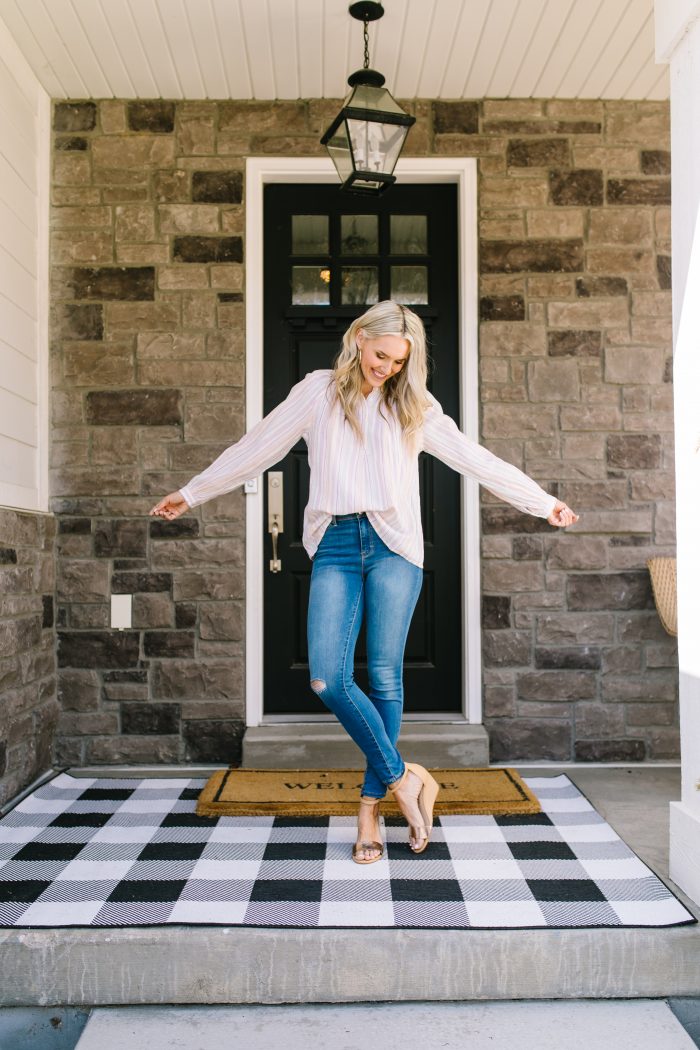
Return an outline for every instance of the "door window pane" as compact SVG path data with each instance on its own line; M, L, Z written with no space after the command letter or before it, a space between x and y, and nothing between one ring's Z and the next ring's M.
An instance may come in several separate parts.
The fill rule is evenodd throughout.
M341 253L359 255L374 254L378 253L378 217L374 215L341 215Z
M292 266L292 305L330 305L330 269L318 266Z
M342 292L341 301L343 305L369 305L378 302L378 271L376 267L343 267L342 272Z
M390 249L392 254L427 254L427 215L390 215Z
M328 215L292 215L292 255L308 255L327 254L329 249L328 226Z
M408 305L420 305L428 303L428 272L426 266L391 266L391 299L398 303Z

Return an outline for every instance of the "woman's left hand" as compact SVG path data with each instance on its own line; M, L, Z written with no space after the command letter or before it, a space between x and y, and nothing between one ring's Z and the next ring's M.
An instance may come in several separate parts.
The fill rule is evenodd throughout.
M167 495L160 502L150 509L149 515L159 516L168 520L173 520L186 512L189 508L187 503L178 490Z
M554 526L563 527L573 524L579 520L579 515L575 514L563 501L557 501L551 514L547 519L548 523Z

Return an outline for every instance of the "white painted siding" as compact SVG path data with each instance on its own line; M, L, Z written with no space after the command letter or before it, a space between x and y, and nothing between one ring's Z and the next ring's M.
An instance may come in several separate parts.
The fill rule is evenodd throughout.
M48 428L47 409L48 391L47 288L49 152L50 142L50 99L19 50L5 24L0 19L0 505L29 510L48 510Z
M55 98L229 98L286 99L345 96L348 75L362 64L362 26L348 15L348 0L0 0L0 14L47 92ZM655 64L653 33L653 0L391 0L385 6L385 17L370 27L371 66L384 72L389 89L398 97L446 98L523 97L655 99L668 98L668 68Z

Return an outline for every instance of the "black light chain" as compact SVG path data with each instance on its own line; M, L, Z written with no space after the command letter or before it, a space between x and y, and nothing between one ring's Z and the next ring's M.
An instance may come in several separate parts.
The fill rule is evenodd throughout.
M367 17L364 20L364 63L363 68L368 70L369 66L369 45L368 22Z

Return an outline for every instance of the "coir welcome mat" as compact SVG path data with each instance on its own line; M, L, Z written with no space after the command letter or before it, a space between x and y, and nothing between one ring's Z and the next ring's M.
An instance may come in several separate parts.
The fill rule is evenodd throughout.
M198 800L196 812L200 816L242 816L246 815L313 816L356 815L364 772L356 769L313 770L291 769L247 769L229 768L216 771L208 780ZM478 815L533 814L540 812L540 802L514 769L494 768L449 768L429 770L441 787L433 814L474 814ZM381 805L381 812L388 816L400 816L400 808L388 792Z

